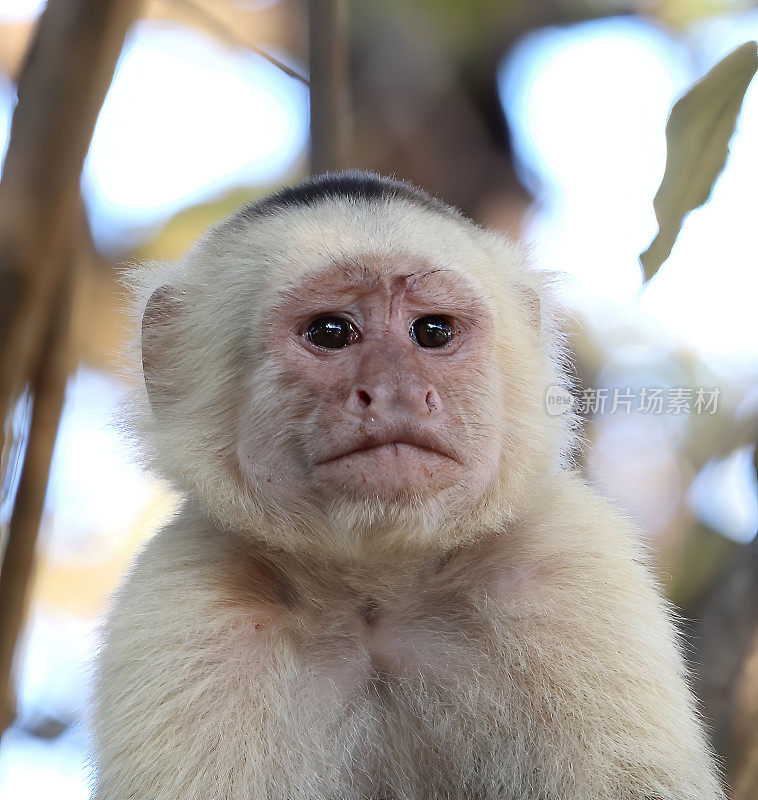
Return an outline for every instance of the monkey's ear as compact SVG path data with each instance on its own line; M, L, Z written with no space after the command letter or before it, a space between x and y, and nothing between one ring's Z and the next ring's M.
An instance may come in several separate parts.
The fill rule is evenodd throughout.
M171 286L165 285L153 291L143 312L141 330L141 355L143 372L149 400L154 410L165 406L178 398L180 394L180 386L176 361L177 353L176 345L178 337L177 324L182 312L183 298L184 293Z

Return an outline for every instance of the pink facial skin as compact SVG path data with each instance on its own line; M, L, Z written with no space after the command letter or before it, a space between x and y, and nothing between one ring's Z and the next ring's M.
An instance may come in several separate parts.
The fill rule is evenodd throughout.
M309 483L326 497L340 495L403 499L424 496L457 486L468 494L481 495L497 469L499 444L496 436L500 387L493 383L492 317L483 296L460 274L423 265L373 263L368 258L357 266L334 265L300 280L283 294L270 316L268 345L290 390L296 387L301 407L309 408L301 442L305 462L302 467ZM325 316L348 320L356 340L335 350L317 346L307 335L312 321ZM427 316L445 317L452 327L450 342L441 347L424 347L410 334L414 321Z

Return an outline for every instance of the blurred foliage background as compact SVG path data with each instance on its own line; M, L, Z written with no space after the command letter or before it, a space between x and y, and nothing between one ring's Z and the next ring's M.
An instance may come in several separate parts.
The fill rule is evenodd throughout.
M39 197L58 196L59 204L30 216L17 165L0 183L0 268L12 262L22 235L35 244L49 235L28 222L50 214L59 236L26 260L63 258L63 272L77 275L74 289L49 281L48 310L59 300L71 309L61 411L40 519L32 581L22 593L26 620L15 657L7 730L0 745L0 797L82 799L89 796L86 731L88 670L106 602L135 551L170 515L180 499L137 464L118 424L118 408L131 379L122 358L131 331L117 271L125 261L175 258L210 224L273 188L308 173L310 140L313 166L372 168L417 182L485 224L526 240L537 268L558 272L580 401L590 390L608 395L607 406L585 408L585 447L576 456L593 481L640 525L661 584L689 621L689 650L701 696L737 799L758 797L758 576L755 444L758 440L758 265L757 261L758 93L749 67L700 133L695 129L706 101L691 102L683 136L695 131L675 175L695 198L666 264L645 284L639 260L658 230L653 202L666 166L666 122L674 102L729 52L758 36L758 8L746 0L388 0L384 3L289 0L147 0L130 6L112 30L97 15L117 1L51 0L44 17L79 83L92 79L93 62L82 63L62 24L78 9L94 8L92 31L108 30L100 114L97 88L70 113L97 120L93 134L46 128L37 138L16 136L18 153L33 140L51 143L26 157ZM19 79L30 76L19 105L34 105L33 70L44 68L44 36L30 49L45 4L39 0L0 0L0 155L8 148ZM23 490L22 465L33 449L33 399L46 397L38 376L22 385L5 416L0 521L5 549ZM638 399L651 389L680 394L717 390L717 409L642 410ZM56 189L57 145L77 138L87 146L76 193ZM13 283L0 283L0 314L12 315ZM725 150L741 107L724 172L706 144ZM611 408L619 391L632 394L633 404ZM52 431L59 417L52 401Z

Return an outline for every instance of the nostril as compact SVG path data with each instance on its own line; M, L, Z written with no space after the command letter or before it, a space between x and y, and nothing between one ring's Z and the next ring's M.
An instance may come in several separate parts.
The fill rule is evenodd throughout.
M429 391L426 396L425 400L426 404L429 408L430 412L437 408L437 404L435 394L433 391Z
M370 395L366 391L362 390L357 390L357 397L359 402L362 407L367 407L371 404L372 400Z

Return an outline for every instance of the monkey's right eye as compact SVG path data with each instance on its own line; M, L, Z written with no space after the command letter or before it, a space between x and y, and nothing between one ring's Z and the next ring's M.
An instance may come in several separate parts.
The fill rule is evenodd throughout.
M329 349L339 349L354 343L358 338L358 331L350 321L342 317L326 316L313 320L305 333L306 338L313 344L319 347Z

